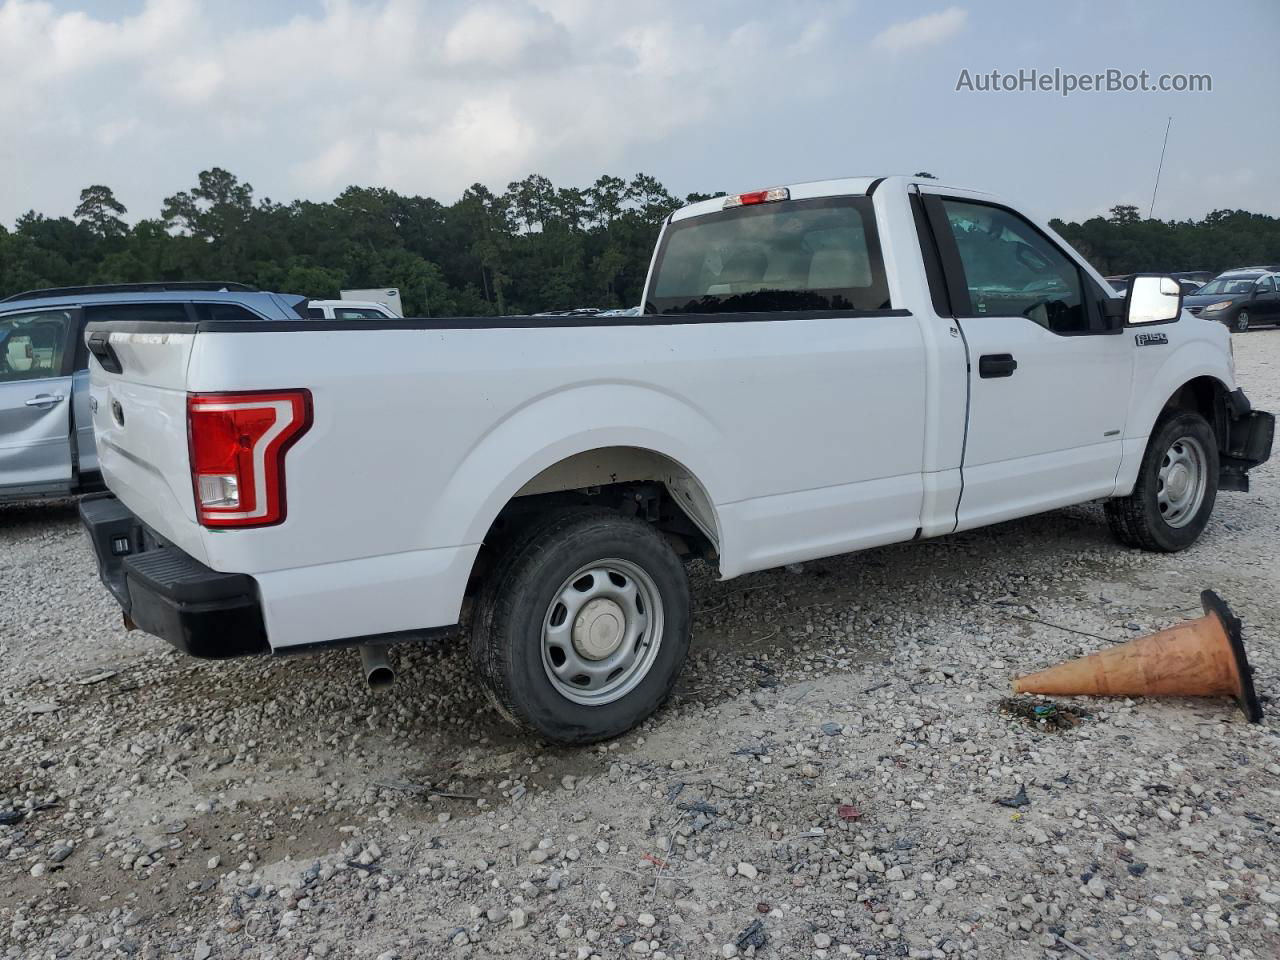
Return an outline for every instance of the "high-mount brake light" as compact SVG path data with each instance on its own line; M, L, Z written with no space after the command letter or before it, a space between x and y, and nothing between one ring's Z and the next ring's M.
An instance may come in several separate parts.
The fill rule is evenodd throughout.
M284 521L286 509L284 460L286 452L309 428L312 421L311 394L306 389L242 393L188 393L187 410L190 461L197 518L203 526L213 528L269 526Z
M786 200L790 198L789 189L785 187L775 187L770 189L728 196L724 200L723 209Z

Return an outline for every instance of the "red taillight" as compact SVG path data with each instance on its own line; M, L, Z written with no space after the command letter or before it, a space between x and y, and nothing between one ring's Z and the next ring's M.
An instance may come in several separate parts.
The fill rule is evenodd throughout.
M730 208L743 205L752 205L785 200L789 200L789 188L783 187L778 187L759 191L727 196L723 203L723 208Z
M311 398L308 390L285 390L268 392L188 394L187 408L190 461L198 522L207 527L256 527L279 523L285 519L285 485L284 460L287 450L311 426Z

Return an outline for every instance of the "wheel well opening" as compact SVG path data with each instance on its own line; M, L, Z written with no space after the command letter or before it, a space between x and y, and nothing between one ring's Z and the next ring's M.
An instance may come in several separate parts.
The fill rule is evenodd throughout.
M607 447L573 455L549 467L530 479L501 509L487 531L469 580L468 593L474 592L505 546L530 522L549 511L576 506L602 506L645 519L663 533L681 558L718 561L719 534L713 505L703 485L682 465L666 455L635 447Z
M1227 419L1226 388L1213 377L1203 376L1192 379L1179 387L1165 404L1164 411L1173 410L1195 412L1204 417L1214 431L1220 446L1227 435Z

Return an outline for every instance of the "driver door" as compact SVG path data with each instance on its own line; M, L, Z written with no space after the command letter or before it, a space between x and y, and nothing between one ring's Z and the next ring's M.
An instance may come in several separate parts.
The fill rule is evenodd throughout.
M1107 329L1101 313L1102 290L1054 240L1016 212L993 204L936 195L925 198L969 362L969 404L957 529L962 530L1110 495L1115 487L1132 378L1132 340L1118 328Z
M53 492L70 487L72 479L72 449L70 432L72 396L73 335L78 326L74 310L31 310L0 317L0 497L16 494Z
M1280 323L1280 292L1276 281L1277 277L1273 275L1259 279L1256 284L1254 300L1248 307L1254 314L1255 320L1262 323Z

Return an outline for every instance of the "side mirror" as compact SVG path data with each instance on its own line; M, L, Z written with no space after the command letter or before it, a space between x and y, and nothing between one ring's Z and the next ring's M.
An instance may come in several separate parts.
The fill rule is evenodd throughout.
M1128 289L1125 302L1125 323L1130 326L1175 321L1181 313L1183 294L1177 281L1171 277L1154 275L1135 275Z

